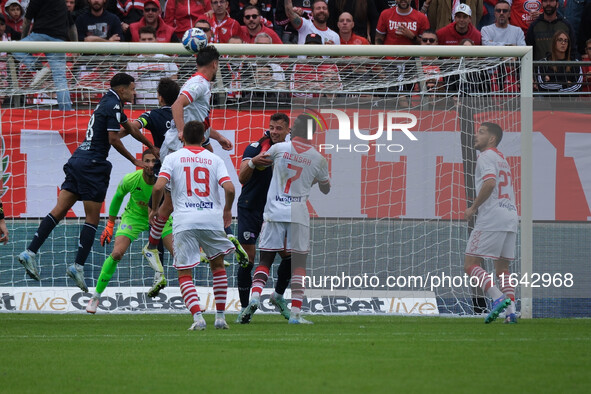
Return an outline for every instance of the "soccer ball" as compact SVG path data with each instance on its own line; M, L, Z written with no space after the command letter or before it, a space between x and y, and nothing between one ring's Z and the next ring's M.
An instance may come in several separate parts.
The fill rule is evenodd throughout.
M206 34L201 29L197 28L191 28L185 32L183 36L181 41L186 50L192 53L198 53L202 49L206 47L208 43L208 39Z

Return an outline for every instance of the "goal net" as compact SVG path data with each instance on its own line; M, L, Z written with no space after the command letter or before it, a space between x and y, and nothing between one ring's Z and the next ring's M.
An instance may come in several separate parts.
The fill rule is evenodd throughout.
M225 151L214 142L214 149L226 162L233 182L240 193L237 171L245 147L262 137L273 112L285 112L292 119L305 112L316 120L315 147L328 159L332 189L326 196L314 188L308 204L311 215L311 250L308 261L304 310L313 313L479 314L488 308L482 292L467 282L462 269L467 239L474 223L463 220L464 211L475 197L474 171L477 154L473 147L474 132L483 121L498 123L505 132L499 150L505 154L511 167L521 222L515 261L510 272L531 272L531 208L521 201L532 197L521 174L531 169L531 150L521 148L532 136L521 131L531 131L531 69L527 48L416 47L347 47L236 45L217 45L222 55L217 79L212 84L212 126L234 143L233 150ZM64 112L51 72L29 71L9 54L29 49L25 43L1 43L2 50L9 53L0 61L1 85L2 195L11 241L0 249L0 287L3 298L0 310L82 311L89 297L66 280L65 269L75 258L83 208L78 202L40 250L41 282L30 281L15 257L26 248L41 219L54 207L63 177L62 167L83 138L89 117L115 72L128 72L136 78L137 98L125 111L130 120L157 106L155 87L160 77L173 77L182 85L195 71L194 57L186 54L180 45L122 44L95 45L63 44L54 50L67 53L67 77L72 109ZM183 311L176 274L166 252L166 274L170 285L154 300L146 296L153 274L140 253L148 234L143 234L128 250L111 281L99 310ZM88 286L94 289L102 264L113 246L101 247L98 239L103 223L84 269ZM113 174L102 214L106 216L115 188L123 175L135 169L112 148ZM194 278L207 294L200 294L202 305L213 309L212 278L207 267L198 267ZM531 294L517 289L518 308L531 316ZM125 146L140 158L142 145L126 136ZM235 288L237 265L228 266L229 287ZM239 310L237 293L229 292L228 309ZM262 311L274 310L265 300ZM492 273L492 263L487 261L484 267Z

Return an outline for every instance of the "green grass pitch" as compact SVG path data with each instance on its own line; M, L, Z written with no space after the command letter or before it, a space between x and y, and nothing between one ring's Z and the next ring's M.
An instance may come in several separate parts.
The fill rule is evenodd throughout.
M455 393L459 392L532 393L587 392L591 386L591 319L546 319L522 320L516 325L505 325L499 320L487 326L481 319L368 316L311 316L314 326L290 326L278 315L255 315L250 325L231 324L231 330L220 331L213 328L213 315L207 314L208 330L201 332L188 332L192 320L188 314L170 315L149 314L135 315L102 314L91 315L0 314L0 393L176 393L181 392L288 393L295 392L318 393L382 392L393 393ZM228 322L235 320L235 315L228 315Z

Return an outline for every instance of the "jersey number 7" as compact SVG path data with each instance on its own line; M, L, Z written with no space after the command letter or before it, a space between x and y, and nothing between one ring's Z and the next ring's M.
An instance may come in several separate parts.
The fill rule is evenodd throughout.
M209 196L210 192L209 180L210 174L208 169L204 167L196 167L193 169L186 165L183 169L185 173L186 179L187 194L189 197L193 195L193 193L200 197L205 197ZM204 185L205 189L206 190L202 191L197 187L193 188L193 180L197 185Z
M290 188L293 181L297 180L300 176L302 172L303 168L290 163L287 165L288 169L296 170L296 173L291 177L287 180L286 185L284 191L285 194L289 194Z

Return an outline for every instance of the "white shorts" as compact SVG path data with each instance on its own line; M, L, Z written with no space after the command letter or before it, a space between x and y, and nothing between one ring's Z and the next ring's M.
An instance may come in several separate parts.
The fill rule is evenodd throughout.
M265 251L280 251L285 250L289 252L304 253L308 254L310 246L310 234L309 227L298 223L280 222L264 222L262 228L259 240L259 249Z
M516 232L494 231L489 231L473 230L468 241L465 254L485 258L497 259L502 258L512 260L515 258Z
M224 231L204 230L193 229L174 233L174 262L173 266L178 270L193 268L199 264L200 260L200 247L202 248L209 261L221 255L226 255L230 253L235 249L232 243L228 239Z

